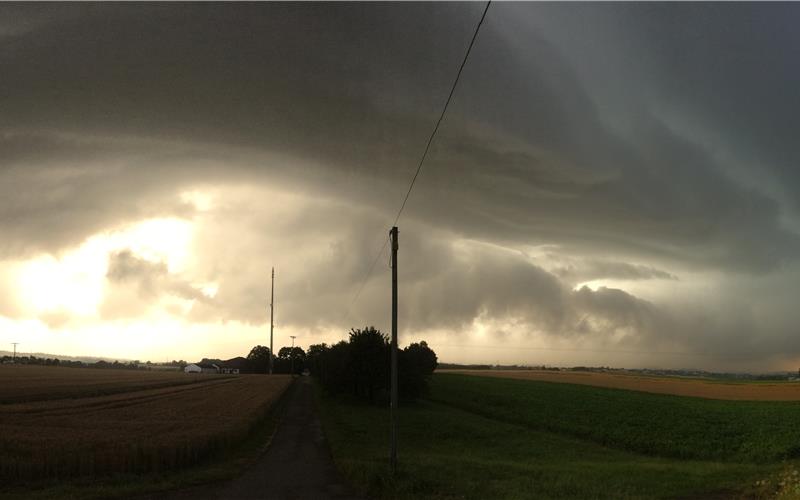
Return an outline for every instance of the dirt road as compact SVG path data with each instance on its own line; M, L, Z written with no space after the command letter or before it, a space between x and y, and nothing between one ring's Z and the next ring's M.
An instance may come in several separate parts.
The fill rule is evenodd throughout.
M279 426L266 453L249 469L241 476L233 480L209 486L195 487L180 491L153 495L148 498L169 500L264 499L288 500L301 499L357 499L337 473L322 431L321 423L315 409L313 387L308 377L301 377L293 385Z

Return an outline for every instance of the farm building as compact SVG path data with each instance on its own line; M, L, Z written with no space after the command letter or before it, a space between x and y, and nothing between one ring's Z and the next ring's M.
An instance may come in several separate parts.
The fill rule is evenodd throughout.
M246 371L247 360L243 357L237 357L224 361L219 365L220 369L220 373L227 374L237 374L242 373Z
M184 369L185 373L220 373L220 367L216 364L210 363L200 362L187 365Z

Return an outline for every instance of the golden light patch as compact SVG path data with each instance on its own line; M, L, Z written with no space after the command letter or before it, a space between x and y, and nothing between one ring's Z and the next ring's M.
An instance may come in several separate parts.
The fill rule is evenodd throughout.
M43 255L24 263L18 271L18 288L23 307L31 308L35 314L64 310L79 315L89 315L94 313L97 305L102 299L103 285L106 268L105 253L96 242L87 242L77 250L58 258L51 255Z
M112 232L94 235L77 248L60 256L42 255L22 263L15 274L22 306L37 315L56 312L63 312L79 316L94 316L103 299L109 255L113 252L128 249L139 257L156 262L165 262L170 273L180 272L186 268L190 259L193 228L191 222L174 218L162 218L143 221Z
M176 218L161 218L147 220L119 231L93 237L107 240L104 245L108 251L118 250L127 248L139 257L156 262L165 262L170 273L180 272L185 269L190 257L190 246L193 234L193 224L189 221Z
M580 283L579 283L573 287L573 291L577 291L585 287L595 292L599 289L604 287L611 288L616 288L611 286L608 280L592 280Z

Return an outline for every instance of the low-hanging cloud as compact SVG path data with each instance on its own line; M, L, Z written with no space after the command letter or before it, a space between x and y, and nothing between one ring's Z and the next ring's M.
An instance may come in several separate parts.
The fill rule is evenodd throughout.
M602 279L619 280L648 280L652 279L677 280L676 276L668 272L650 266L598 259L585 259L575 261L571 260L562 264L558 263L552 271L561 279L569 283L577 283ZM556 262L563 260L556 255L549 256Z
M184 279L169 272L166 262L154 262L135 255L131 250L127 249L110 253L106 276L109 282L117 288L133 287L137 296L139 304L129 308L124 304L117 301L120 290L108 291L105 303L101 306L101 310L107 318L112 319L134 315L141 312L141 308L155 302L165 294L176 297L187 301L204 303L213 305L213 300L200 289Z
M793 311L769 294L746 295L728 284L760 280L787 288L778 276L798 267L796 150L791 133L798 74L791 49L797 31L760 29L751 21L782 27L796 6L638 6L493 4L401 223L402 323L411 328L462 330L484 317L511 318L522 328L559 337L589 337L649 350L671 345L718 353L731 339L765 354L786 348ZM5 70L0 89L0 258L9 262L69 250L93 235L151 217L180 217L197 225L192 276L174 276L163 266L124 250L109 256L110 293L102 312L110 317L134 317L168 295L194 304L174 312L190 321L265 322L267 281L271 264L279 264L280 321L298 328L347 328L346 322L386 317L386 284L373 276L355 303L350 304L394 216L481 9L475 4L254 4L210 5L152 5L0 6L25 29L1 29L0 64ZM193 189L218 193L217 205L203 213L179 195ZM739 51L722 50L742 42L728 24L759 34ZM644 282L663 291L650 297L627 290L627 284ZM193 283L217 283L213 301ZM597 279L615 283L594 289L573 287ZM697 282L708 283L705 296L690 287ZM690 290L694 306L686 308L683 290ZM546 256L530 250L546 246L556 249ZM683 36L677 24L705 37ZM775 74L773 81L748 75Z

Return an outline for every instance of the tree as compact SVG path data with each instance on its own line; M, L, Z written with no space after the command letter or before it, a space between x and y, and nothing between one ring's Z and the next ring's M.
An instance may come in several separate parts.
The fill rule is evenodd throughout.
M306 366L312 375L319 378L321 382L324 377L323 372L323 358L329 349L328 345L324 343L320 344L314 344L310 345L306 354Z
M278 357L282 359L289 359L293 358L298 359L305 359L306 353L298 346L293 347L283 347L279 350Z
M325 361L326 370L329 375L330 387L339 392L353 390L353 382L354 376L351 367L351 345L345 341L341 341L332 346Z
M258 345L253 347L247 357L247 368L250 373L269 373L270 351L268 347Z
M327 391L335 393L352 392L355 396L374 401L385 401L388 397L391 346L388 337L373 327L367 327L363 329L352 329L348 341L342 341L332 346L324 344L311 345L306 355L306 365ZM412 399L424 394L427 390L431 375L437 366L437 355L424 341L410 345L403 350L398 350L398 386L400 397L406 399Z
M368 398L370 402L374 402L376 394L382 390L386 391L389 387L389 359L390 349L388 336L371 326L363 329L351 329L349 338L350 354L349 362L352 375L353 391L355 395Z
M416 398L427 393L429 386L430 379L438 364L435 352L428 347L427 343L424 340L419 343L413 343L399 352L398 383L400 395L405 398Z
M277 373L290 373L294 369L294 374L301 373L305 367L305 362L306 354L301 347L296 346L294 347L283 347L279 349L278 355L275 361L274 372Z

